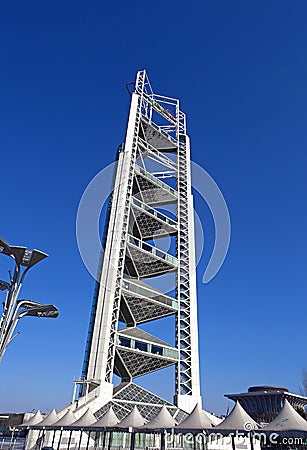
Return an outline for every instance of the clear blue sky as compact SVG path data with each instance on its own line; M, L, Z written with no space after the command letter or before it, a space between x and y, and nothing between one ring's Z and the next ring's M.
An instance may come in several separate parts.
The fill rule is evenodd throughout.
M227 200L232 222L232 239L228 257L217 277L208 286L198 282L202 393L205 407L210 411L225 412L227 405L223 393L243 391L251 384L281 384L298 393L302 368L307 366L306 343L307 189L306 175L307 31L307 4L305 0L227 0L196 2L167 2L35 1L2 0L0 7L0 61L1 235L11 243L44 250L51 256L31 271L20 297L56 303L62 313L57 320L23 319L19 326L20 335L8 350L0 367L0 411L15 411L59 408L70 402L73 375L80 375L94 283L79 257L75 236L76 211L83 191L94 175L114 160L116 147L123 140L129 103L124 83L133 81L137 70L146 68L157 93L181 98L183 110L187 113L193 160L204 167L215 179ZM198 269L201 276L212 249L212 219L197 197L196 205L206 230L207 248ZM155 375L150 377L153 389L169 398L172 394ZM10 261L2 256L0 264L0 277L5 277Z

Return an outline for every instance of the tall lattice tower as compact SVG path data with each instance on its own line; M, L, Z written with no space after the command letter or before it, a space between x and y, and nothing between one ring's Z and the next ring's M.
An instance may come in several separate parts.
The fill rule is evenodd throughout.
M186 133L186 118L179 106L179 100L155 94L152 89L145 70L138 72L132 96L125 141L118 151L117 166L107 220L103 256L93 304L82 377L76 384L81 384L78 406L89 404L99 418L111 403L119 418L124 417L136 403L145 418L150 418L158 412L164 402L179 421L184 411L190 412L200 400L195 255L193 207L193 199L191 190L190 155L189 138ZM175 365L174 404L168 402L135 384L133 379L172 365ZM140 324L158 320L167 316L174 316L175 345L171 345L141 329ZM165 294L165 289L156 289L167 275L174 285ZM158 247L164 237L169 239L170 245L167 252ZM114 388L112 381L114 373L120 377L121 383Z

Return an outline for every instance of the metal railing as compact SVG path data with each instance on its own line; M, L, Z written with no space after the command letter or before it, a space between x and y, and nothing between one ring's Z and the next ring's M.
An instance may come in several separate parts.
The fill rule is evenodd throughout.
M25 448L25 439L23 438L12 438L6 437L8 438L4 438L0 439L0 450L24 450Z
M179 196L178 195L178 192L167 184L156 177L149 172L144 169L138 165L135 165L135 171L163 189L169 192L175 197Z
M134 293L142 297L155 300L160 302L168 306L170 306L176 309L178 309L178 302L174 299L164 294L150 289L143 286L140 286L129 281L125 280L123 280L122 285L123 289L132 293Z
M166 131L165 130L163 127L159 126L154 122L146 117L147 116L142 115L142 120L143 120L149 124L149 125L155 129L160 133L167 139L173 143L176 147L177 145L177 140ZM162 114L160 114L164 116L162 117L167 117L169 121L170 118ZM154 109L157 111L157 110L155 107Z
M147 243L142 241L135 237L131 235L128 235L128 243L133 245L145 251L150 253L154 256L158 257L171 264L175 266L178 266L178 259L175 257Z
M149 354L154 357L163 357L173 359L178 359L178 350L175 348L163 345L164 344L154 342L146 341L141 338L135 337L120 332L117 336L117 346L122 348L144 353ZM142 347L138 346L140 343Z

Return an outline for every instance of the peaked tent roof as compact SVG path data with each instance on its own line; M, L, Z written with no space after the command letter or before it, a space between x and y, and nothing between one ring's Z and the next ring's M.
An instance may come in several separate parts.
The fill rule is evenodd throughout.
M88 408L85 412L80 418L70 425L68 426L71 427L84 427L94 425L92 424L96 423L96 419L94 415L90 410L90 408Z
M59 427L71 425L75 422L76 422L77 419L71 410L69 409L65 414L63 417L53 424L50 426Z
M59 420L59 417L55 409L53 409L51 413L40 422L38 423L39 427L43 427L48 425L52 425L57 421Z
M119 422L119 420L116 415L111 405L109 409L98 421L97 421L91 426L95 428L104 427L112 427L118 424Z
M273 420L270 424L263 428L263 430L274 431L280 431L284 430L285 431L292 430L307 431L307 421L301 417L297 411L293 408L289 402L285 399L284 405L278 415Z
M136 405L134 407L130 413L120 422L116 426L116 427L121 428L127 428L131 427L138 428L142 426L146 423L146 420L143 418L138 409Z
M31 418L23 423L22 423L21 427L24 427L36 425L43 420L43 418L39 410L31 417Z
M140 428L153 429L165 429L174 428L175 426L175 421L174 419L169 412L166 406L164 404L158 414L145 425L144 425Z
M237 401L234 407L228 416L218 425L214 427L214 429L229 430L240 430L251 431L259 428L258 424L249 416L243 408L238 401Z
M212 428L213 425L210 419L199 403L197 403L190 415L182 422L178 425L177 424L176 429L203 429Z

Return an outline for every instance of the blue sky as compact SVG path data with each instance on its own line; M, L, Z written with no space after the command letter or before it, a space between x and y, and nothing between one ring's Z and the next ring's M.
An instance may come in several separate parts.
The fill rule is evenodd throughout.
M154 88L158 93L180 98L183 110L187 113L193 160L205 168L217 182L227 201L232 223L232 238L228 256L219 274L206 286L200 282L213 245L213 221L198 195L194 201L206 233L206 249L198 267L199 327L201 364L201 383L204 405L210 411L225 412L227 403L222 394L242 391L254 384L283 385L298 393L302 368L307 366L305 339L307 242L306 186L307 6L305 0L214 1L169 3L74 1L54 2L3 0L0 6L0 67L1 235L11 243L39 248L51 256L29 273L21 297L56 303L61 313L57 320L23 319L19 326L20 335L8 350L0 367L1 411L49 410L66 405L71 399L73 376L80 375L94 284L79 255L75 235L76 212L82 193L94 175L114 160L116 148L124 137L129 104L125 83L133 81L137 70L147 68ZM163 385L157 374L147 379L153 390L171 399L170 385ZM10 263L6 257L1 257L0 277L5 279Z

